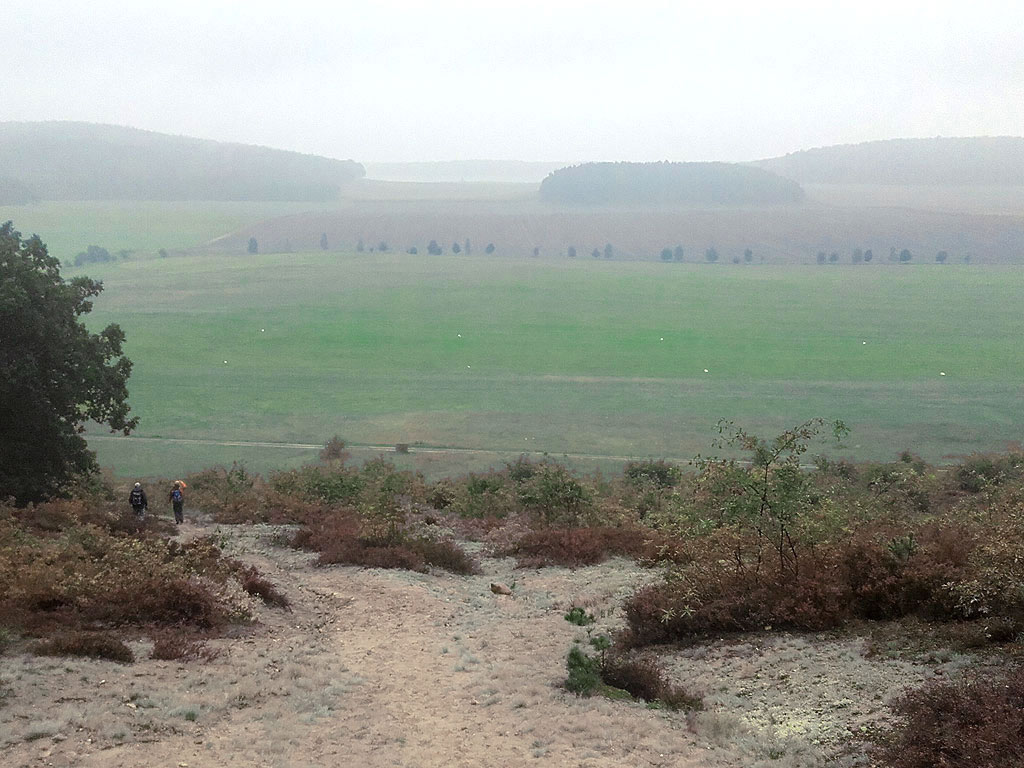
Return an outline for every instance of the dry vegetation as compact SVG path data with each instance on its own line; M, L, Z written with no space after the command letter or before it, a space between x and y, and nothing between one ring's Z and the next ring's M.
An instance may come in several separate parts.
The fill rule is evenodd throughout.
M282 738L312 763L329 758L345 727L356 755L393 755L399 764L444 765L456 734L470 754L503 756L503 765L578 758L589 765L613 765L641 757L662 765L859 765L870 759L890 767L1021 765L1020 653L1024 617L1024 454L979 455L941 473L908 453L889 464L855 465L818 459L816 472L800 467L829 425L816 419L767 441L722 424L723 440L747 453L748 461L699 459L694 473L660 461L634 462L618 477L580 476L552 462L521 459L500 470L429 483L380 459L352 468L342 444L324 453L322 464L260 477L237 466L188 476L190 509L201 509L206 523L172 539L156 519L140 527L97 498L0 510L0 606L5 654L18 662L0 685L0 719L13 728L4 749L28 765L34 740L87 732L129 765L141 729L112 733L68 714L56 725L12 721L10 713L45 704L26 682L44 667L21 651L95 658L73 662L84 678L87 664L185 664L211 686L183 709L170 694L154 707L177 724L150 736L181 746L192 722L211 749L231 751L249 725L274 717L301 718L318 740L299 748L297 733ZM378 681L373 691L363 690L351 668ZM504 582L512 596L491 593L490 582ZM266 764L292 765L282 751Z

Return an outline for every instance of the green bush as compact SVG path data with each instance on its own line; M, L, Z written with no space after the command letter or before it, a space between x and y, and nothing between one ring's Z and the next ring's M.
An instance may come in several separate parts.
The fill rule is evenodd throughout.
M570 650L567 657L567 669L568 675L565 685L568 690L578 696L591 696L598 690L602 683L599 660L588 655L578 646L574 645Z
M586 626L595 622L595 617L591 614L587 613L585 609L581 607L572 607L564 616L565 620L574 625L579 626Z

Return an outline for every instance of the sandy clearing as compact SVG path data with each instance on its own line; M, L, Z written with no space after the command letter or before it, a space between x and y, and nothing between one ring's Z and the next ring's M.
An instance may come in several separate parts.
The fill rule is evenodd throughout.
M296 604L291 614L258 606L259 625L210 643L224 652L207 665L148 660L149 643L134 643L138 661L129 667L101 661L5 656L0 674L0 697L0 763L10 768L42 766L104 768L227 766L308 767L326 765L380 767L573 766L581 768L673 766L803 766L864 764L855 757L836 758L840 745L887 721L886 701L899 691L937 674L954 674L971 660L950 655L932 664L865 656L864 640L856 637L777 635L714 642L668 653L663 660L672 677L705 694L709 710L696 716L651 709L642 704L576 698L562 690L566 654L573 641L622 626L621 599L656 574L621 560L583 569L514 570L512 560L482 558L485 574L473 577L311 565L311 556L273 545L282 532L267 526L217 526L187 523L181 536L218 535L229 553L259 566ZM585 630L565 622L563 612L580 604L599 618ZM490 593L491 580L513 585L512 598Z
M566 605L580 597L591 605L619 600L635 580L632 566L586 569L573 574L561 569L513 573L511 561L487 560L488 574L471 578L349 568L315 568L307 555L269 546L269 530L243 526L219 529L231 538L230 549L264 569L296 602L291 614L259 608L261 626L239 638L211 642L227 652L205 665L146 660L147 644L135 644L140 661L128 667L105 662L14 657L2 676L12 693L0 715L3 764L12 767L45 765L95 767L173 766L490 766L709 766L729 764L696 743L682 715L597 699L579 700L563 691L564 659L574 637L587 635L561 618ZM488 583L499 578L515 585L514 597L493 596ZM212 528L188 525L186 535L213 532Z

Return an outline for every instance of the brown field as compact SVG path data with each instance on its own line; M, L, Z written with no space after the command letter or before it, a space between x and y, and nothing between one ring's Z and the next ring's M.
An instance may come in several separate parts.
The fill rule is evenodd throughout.
M250 236L257 239L263 253L318 250L321 233L326 233L332 250L352 250L361 238L367 249L385 241L391 250L406 250L414 245L422 255L433 238L448 252L454 242L470 241L477 256L492 242L501 254L528 256L539 246L541 257L561 257L574 245L580 258L590 258L591 251L611 242L617 259L657 259L662 249L682 244L687 262L704 261L704 249L713 245L726 263L752 248L757 263L813 263L818 251L837 251L846 263L853 248L873 248L876 263L886 261L891 247L911 249L917 261L933 261L937 251L946 250L955 264L967 253L978 263L1015 263L1024 259L1024 195L1021 188L882 187L853 185L809 185L806 203L758 208L601 208L553 206L536 201L531 184L434 184L360 182L336 210L305 213L267 220L218 239L209 246L216 251L243 252Z

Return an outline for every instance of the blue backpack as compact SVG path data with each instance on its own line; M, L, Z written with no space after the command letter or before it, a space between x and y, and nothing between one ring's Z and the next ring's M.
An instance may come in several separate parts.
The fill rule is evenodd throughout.
M181 503L183 500L183 496L179 488L172 489L171 498L174 503Z

